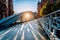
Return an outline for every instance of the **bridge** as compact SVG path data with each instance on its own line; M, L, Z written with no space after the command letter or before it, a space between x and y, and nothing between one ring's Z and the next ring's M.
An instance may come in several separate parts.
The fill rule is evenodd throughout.
M31 21L23 23L16 24L12 26L9 26L13 23L16 23L14 22L21 20L19 19L21 15L22 14L15 14L6 18L1 19L0 22L0 40L46 40L53 39L57 39L58 38L55 34L57 33L55 31L60 28L60 17L59 19L60 15L60 10L56 10L58 11L55 11L49 14L44 16L37 19L35 19ZM48 34L48 38L47 36ZM47 34L47 35L46 36L46 34Z

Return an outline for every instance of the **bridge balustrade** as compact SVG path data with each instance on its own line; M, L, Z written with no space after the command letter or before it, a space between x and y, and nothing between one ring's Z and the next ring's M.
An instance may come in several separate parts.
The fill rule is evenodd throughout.
M14 22L16 22L16 21L20 16L20 14L14 14L10 16L9 16L6 18L1 19L0 22L0 27L7 27Z
M46 33L50 35L47 36L50 36L52 31L53 34L53 31L59 28L60 28L60 10L56 10L58 11L55 11L49 14L42 17L38 18L38 20L41 24Z

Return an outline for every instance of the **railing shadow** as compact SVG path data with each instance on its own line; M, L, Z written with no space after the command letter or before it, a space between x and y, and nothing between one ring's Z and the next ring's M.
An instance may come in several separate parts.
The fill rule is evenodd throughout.
M8 26L7 27L3 25L0 27L0 31L7 29L9 29L11 27L15 27L17 25L22 24L24 24L20 22L16 22L14 23L13 23Z

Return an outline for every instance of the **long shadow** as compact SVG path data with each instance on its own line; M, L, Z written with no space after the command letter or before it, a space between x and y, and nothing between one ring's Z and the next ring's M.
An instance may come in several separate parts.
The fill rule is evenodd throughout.
M38 21L39 24L37 25L41 25L40 26L43 30L40 30L41 34L46 37L44 38L47 38L47 40L51 40L50 39L46 33L43 28L42 24Z
M0 27L0 31L7 29L18 24L23 24L20 22L16 22L14 23L13 23L8 26L7 27L3 25Z

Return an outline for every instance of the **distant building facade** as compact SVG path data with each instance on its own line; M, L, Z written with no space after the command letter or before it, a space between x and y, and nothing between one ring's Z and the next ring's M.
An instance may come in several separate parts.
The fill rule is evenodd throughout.
M9 10L9 16L13 14L13 0L8 0L8 4Z
M9 14L9 12L12 12L12 11L9 11L11 9L10 6L9 6L10 0L0 0L0 19L7 17L7 16L12 15L13 13L12 14ZM13 5L12 6L13 7ZM12 2L12 1L11 2ZM13 3L12 3L13 4ZM13 9L13 8L12 9Z

